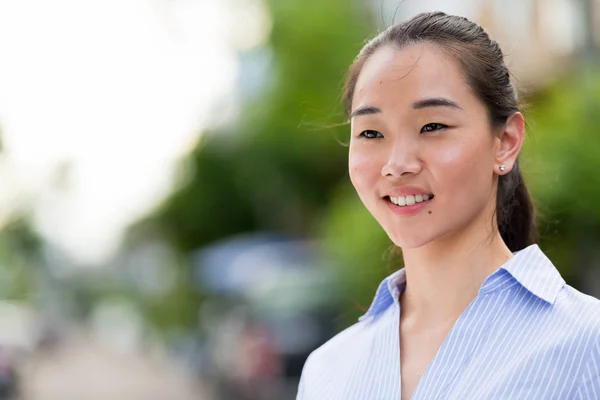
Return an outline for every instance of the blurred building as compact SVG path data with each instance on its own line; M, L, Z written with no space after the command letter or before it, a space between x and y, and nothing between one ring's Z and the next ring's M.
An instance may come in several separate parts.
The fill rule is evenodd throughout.
M582 57L592 56L592 49L597 49L600 44L600 0L520 0L498 1L487 0L482 2L476 19L482 24L501 45L520 88L537 88L548 83Z
M419 12L439 10L449 13L463 15L481 24L490 34L493 39L499 42L507 59L508 65L516 79L516 83L519 89L530 90L541 87L550 82L581 58L593 58L600 46L600 0L426 0L415 2L402 2L387 0L372 0L372 7L376 20L388 27L392 19L397 22L407 19Z

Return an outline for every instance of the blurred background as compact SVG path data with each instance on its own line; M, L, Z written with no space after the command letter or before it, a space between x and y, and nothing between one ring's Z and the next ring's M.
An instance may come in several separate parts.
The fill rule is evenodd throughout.
M422 11L438 10L464 15L482 24L502 46L525 104L529 132L522 160L529 186L537 202L543 247L571 286L600 297L600 0L54 0L0 1L0 399L294 399L303 362L312 350L355 321L370 303L379 281L402 265L390 262L390 241L360 203L347 178L347 138L340 100L344 74L364 42L378 31Z

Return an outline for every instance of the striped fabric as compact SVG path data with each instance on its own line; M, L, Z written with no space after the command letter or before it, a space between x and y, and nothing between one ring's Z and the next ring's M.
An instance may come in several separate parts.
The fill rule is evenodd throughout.
M484 281L476 297L458 319L438 351L412 395L412 400L521 399L600 399L600 301L584 294L567 285L551 262L535 244L517 253ZM304 367L296 400L397 400L401 398L399 327L400 312L399 295L406 285L404 270L400 270L384 280L378 288L372 305L358 323L343 331L311 354Z

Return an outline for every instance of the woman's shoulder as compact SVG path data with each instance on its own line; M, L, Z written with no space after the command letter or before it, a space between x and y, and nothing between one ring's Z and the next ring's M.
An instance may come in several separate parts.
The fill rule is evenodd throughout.
M343 368L346 365L350 365L353 360L366 356L365 352L369 352L371 347L369 344L386 320L384 315L384 318L362 318L354 324L344 329L310 353L304 366L303 375L315 373L318 375L319 371Z
M332 370L337 370L340 363L349 352L356 348L356 339L364 328L364 321L360 321L343 330L310 353L303 367L299 386L298 399L302 399L307 398L306 393L310 388L310 382L313 382Z
M355 347L365 333L366 325L366 321L362 320L344 329L317 348L308 357L306 364L318 362L322 363L328 360L334 360L339 359L340 354L348 351L349 348Z
M584 355L579 369L580 373L579 383L576 389L578 399L584 399L597 398L600 388L600 300L595 297L586 294L566 284L562 289L557 305L559 309L566 317L565 326L569 326L571 331L576 333L571 338L571 343Z
M360 321L343 330L310 353L303 367L297 395L297 399L305 399L314 398L315 382L321 381L326 377L330 376L332 371L338 371L341 365L345 363L344 359L356 349L356 340L360 337L365 325L364 321Z
M600 300L590 295L586 294L567 284L565 284L558 297L554 308L557 314L556 319L561 325L565 327L564 331L571 332L574 339L580 341L581 344L585 344L589 346L598 346L600 343Z
M597 325L600 330L600 299L582 292L579 290L567 284L565 284L558 297L556 303L558 311L561 312L570 317L571 321L575 323L579 321L585 322L589 324Z

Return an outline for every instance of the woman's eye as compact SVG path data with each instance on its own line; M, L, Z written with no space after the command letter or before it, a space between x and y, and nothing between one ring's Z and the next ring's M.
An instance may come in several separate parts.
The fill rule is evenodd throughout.
M424 125L421 130L421 133L426 132L431 132L447 128L447 126L443 124L437 123L431 123Z
M383 138L383 136L380 132L373 130L365 130L359 134L359 136L364 137L368 139L372 139Z

